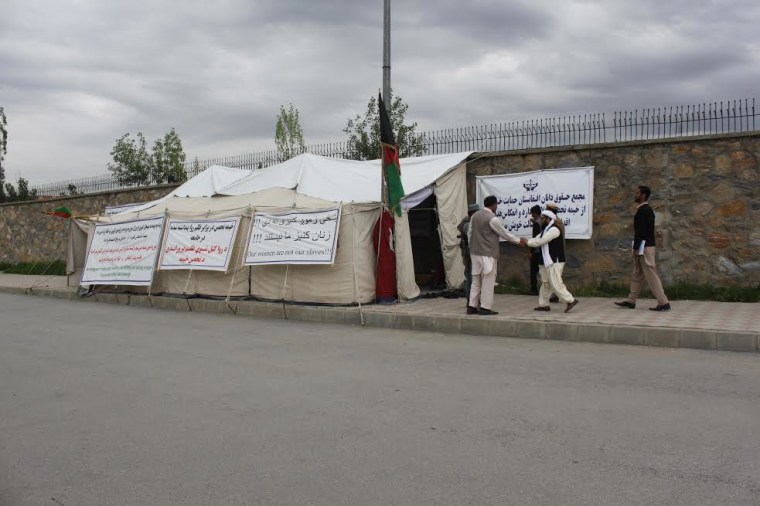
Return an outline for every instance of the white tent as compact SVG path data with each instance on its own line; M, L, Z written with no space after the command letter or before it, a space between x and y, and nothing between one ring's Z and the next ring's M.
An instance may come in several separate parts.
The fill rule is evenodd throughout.
M185 218L242 216L241 228L233 248L232 264L228 272L192 270L157 271L150 289L152 293L162 292L222 296L251 296L267 299L340 304L362 303L374 300L375 284L375 255L372 244L372 228L380 213L381 189L381 166L379 160L361 162L304 154L277 165L251 172L214 166L193 178L163 198L111 216L99 217L95 221L117 222L162 215ZM403 213L395 222L395 245L398 295L402 299L414 299L420 292L415 279L413 255L407 209L428 195L435 195L439 236L446 283L449 288L460 287L464 278L456 226L466 213L465 168L463 162L470 152L402 159L400 163L407 204ZM336 257L333 265L241 266L240 255L245 246L251 217L256 211L271 213L292 210L315 210L333 208L341 206L341 219ZM72 269L83 264L81 241L73 238L70 256ZM91 237L94 224L80 224Z

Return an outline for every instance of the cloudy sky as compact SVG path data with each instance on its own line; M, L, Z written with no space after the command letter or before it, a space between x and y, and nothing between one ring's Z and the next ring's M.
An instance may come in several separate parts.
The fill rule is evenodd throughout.
M4 0L0 6L0 106L5 107L9 133L5 178L15 182L20 175L34 184L105 174L115 140L125 133L143 132L150 142L175 127L189 157L210 158L274 149L273 132L280 105L292 103L299 111L307 145L345 140L345 120L365 111L367 102L382 86L383 0L352 0ZM407 120L417 122L420 131L577 114L760 97L760 3L755 0L470 0L392 0L392 86L409 106Z

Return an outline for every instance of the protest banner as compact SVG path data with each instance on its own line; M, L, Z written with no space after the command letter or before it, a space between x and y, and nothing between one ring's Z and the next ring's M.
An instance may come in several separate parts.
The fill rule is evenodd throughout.
M334 262L340 218L340 208L326 210L305 212L290 212L279 214L256 213L252 218L250 235L243 265L294 264L330 264Z
M81 283L82 285L101 284L150 286L155 269L158 251L163 231L164 216L155 218L116 223L100 223L96 225L92 240L89 246Z
M159 265L159 270L175 270L180 269L226 271L229 265L233 245L240 219L239 217L214 220L181 220L172 218L168 220L166 237L162 249L162 253Z
M580 167L578 168L555 169L520 173L476 177L476 195L477 203L482 204L484 198L489 195L496 196L498 203L496 214L502 221L507 230L519 237L531 237L530 208L538 204L543 210L547 202L555 202L559 207L558 214L566 227L566 239L590 239L592 234L594 167Z

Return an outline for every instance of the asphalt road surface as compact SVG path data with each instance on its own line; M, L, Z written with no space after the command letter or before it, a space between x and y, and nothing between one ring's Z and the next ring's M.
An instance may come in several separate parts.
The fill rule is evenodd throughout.
M0 505L458 505L760 505L760 355L450 335L168 311L0 294Z

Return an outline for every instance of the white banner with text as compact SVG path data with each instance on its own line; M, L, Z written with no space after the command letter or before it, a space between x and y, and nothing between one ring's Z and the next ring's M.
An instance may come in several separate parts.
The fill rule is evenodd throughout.
M590 239L592 234L592 221L594 178L594 166L574 168L556 169L510 174L476 177L476 201L482 207L484 198L490 194L498 198L497 216L501 218L507 230L519 237L531 237L530 208L538 204L543 211L547 202L555 202L559 208L558 216L566 226L566 239Z
M326 210L306 212L290 212L279 214L255 213L252 219L249 240L243 265L292 264L333 264L335 256L340 216L340 208Z
M101 284L148 286L151 284L163 230L164 216L156 218L136 220L127 222L97 224L89 248L81 282L82 285Z
M159 264L159 270L175 270L180 269L226 271L229 265L233 244L241 217L215 220L182 220L170 218L167 224L167 232L162 249L162 255Z

